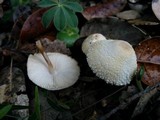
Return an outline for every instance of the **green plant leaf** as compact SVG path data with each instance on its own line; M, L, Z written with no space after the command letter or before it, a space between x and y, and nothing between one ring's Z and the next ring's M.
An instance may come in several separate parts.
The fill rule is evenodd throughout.
M39 2L38 5L40 7L47 7L56 6L58 3L52 0L43 0Z
M61 32L57 33L57 38L65 43L66 43L67 47L69 47L73 46L73 45L78 38L79 38L79 34L77 33L73 33L75 32L71 33L60 31Z
M77 2L67 2L63 5L69 9L73 10L75 12L82 12L83 10L82 6Z
M78 19L75 13L74 12L70 12L70 16L72 20L73 24L73 26L71 25L71 21L68 23L73 27L77 27L78 25Z
M67 9L66 9L62 7L62 9L65 15L65 18L67 22L67 24L71 26L72 27L77 27L78 23L76 18L74 17L76 16L75 13L74 14L71 10Z
M68 1L66 0L59 0L60 5L61 4L63 4Z
M29 120L41 120L41 116L40 107L39 95L38 88L36 85L35 90L35 99L34 97L35 101L34 106L34 110L33 114L29 117Z
M66 27L67 20L65 19L65 15L61 7L58 7L55 13L54 18L54 24L57 30L61 31L62 30Z
M144 70L144 65L142 66L141 67L137 75L136 83L140 91L144 90L141 82L142 80L142 78L144 74L145 68Z
M12 105L12 109L13 110L18 110L25 109L29 109L29 106L17 105ZM1 109L6 106L9 105L10 105L12 104L2 103L4 104L0 104L0 109Z
M1 110L0 108L0 119L1 119L11 110L12 106L13 105L8 105L4 106Z
M35 90L35 107L34 105L36 116L38 119L39 120L41 120L40 105L39 96L38 87L36 85Z
M43 14L42 19L42 23L45 28L47 28L51 23L54 18L55 12L57 8L57 6L55 7L53 7L48 10Z

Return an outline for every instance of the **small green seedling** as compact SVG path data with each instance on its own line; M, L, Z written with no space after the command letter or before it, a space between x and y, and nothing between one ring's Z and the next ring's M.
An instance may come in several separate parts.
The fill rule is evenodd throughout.
M57 35L58 38L63 41L68 45L66 46L72 46L76 39L79 37L78 32L78 19L76 13L77 12L82 12L83 10L82 6L77 2L73 1L63 0L43 0L39 2L38 6L41 7L46 8L50 8L43 14L42 18L42 22L43 26L47 28L52 22L57 30L60 31Z

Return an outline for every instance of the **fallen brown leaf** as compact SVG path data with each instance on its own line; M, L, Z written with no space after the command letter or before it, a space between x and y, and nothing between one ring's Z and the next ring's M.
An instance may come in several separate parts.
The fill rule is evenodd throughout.
M140 43L139 44L135 49L135 50L137 57L138 66L139 66L138 68L143 65L145 70L144 73L143 77L142 78L143 83L147 85L152 86L158 83L159 81L160 83L160 37L153 37L148 39L147 39L143 41Z

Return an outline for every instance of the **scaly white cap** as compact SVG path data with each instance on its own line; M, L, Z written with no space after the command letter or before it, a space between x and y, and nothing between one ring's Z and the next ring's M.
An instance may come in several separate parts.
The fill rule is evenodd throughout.
M89 66L98 77L105 80L108 83L113 84L118 86L123 85L129 84L135 72L137 67L137 63L136 56L134 49L132 47L128 42L120 40L108 40L104 39L101 34L92 34L83 42L82 47L82 52L83 50L87 57L87 61ZM88 44L93 40L94 41L92 44ZM96 42L94 37L95 36L96 36L96 40ZM87 45L87 49L86 51L86 47ZM101 38L99 39L97 39L97 38Z

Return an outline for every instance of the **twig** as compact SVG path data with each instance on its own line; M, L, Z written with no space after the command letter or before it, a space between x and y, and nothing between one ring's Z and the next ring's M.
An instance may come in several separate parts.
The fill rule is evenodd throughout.
M106 99L113 95L126 88L126 86L125 86L121 88L107 96L106 96L98 101L90 105L89 105L86 107L71 115L74 116L84 111L97 104L103 100L104 99Z
M129 104L132 104L130 103L138 98L142 95L149 92L154 89L158 87L160 87L160 83L156 84L155 86L151 86L140 92L127 99L126 100L126 101L122 103L118 106L116 107L108 113L101 117L100 120L105 120L110 117L110 116L114 114L119 110L126 108Z
M8 80L9 78L9 90L12 91L12 83L13 73L12 75L13 71L13 58L11 58L11 61L10 66Z

